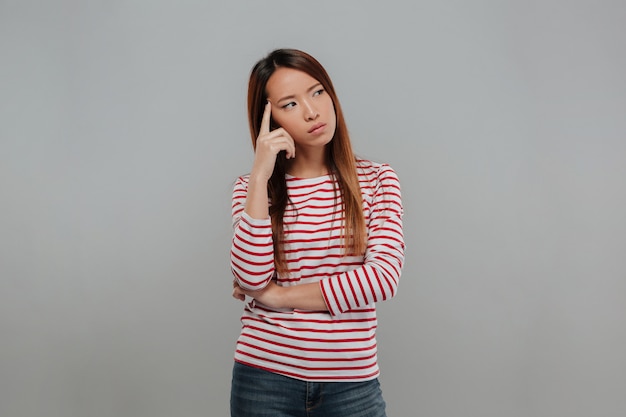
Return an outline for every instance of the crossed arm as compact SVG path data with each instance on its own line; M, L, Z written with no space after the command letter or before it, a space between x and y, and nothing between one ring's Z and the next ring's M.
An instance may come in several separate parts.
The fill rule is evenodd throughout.
M254 219L244 211L245 197L250 193L252 185L240 179L234 190L233 218L235 223L235 235L233 240L232 263L235 280L232 294L235 299L244 300L246 295L269 307L324 311L328 311L334 315L390 298L395 295L404 259L404 244L402 230L402 207L398 180L393 171L389 169L381 174L379 186L374 196L368 223L368 242L363 264L355 269L326 277L319 282L280 287L273 279L274 271L271 232L271 223L268 219Z
M277 285L275 281L271 280L263 289L257 290L248 290L240 286L235 279L232 296L244 302L246 295L251 297L263 304L272 308L287 308L307 310L324 311L328 310L321 291L319 283L310 283L285 287Z

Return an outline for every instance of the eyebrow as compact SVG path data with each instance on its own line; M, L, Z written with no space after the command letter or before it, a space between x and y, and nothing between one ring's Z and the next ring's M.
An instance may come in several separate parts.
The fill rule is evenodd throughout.
M305 91L309 92L312 90L313 90L319 86L321 86L323 85L319 82L318 82L312 86ZM288 95L278 100L277 103L282 101L284 100L291 99L295 98L295 95Z

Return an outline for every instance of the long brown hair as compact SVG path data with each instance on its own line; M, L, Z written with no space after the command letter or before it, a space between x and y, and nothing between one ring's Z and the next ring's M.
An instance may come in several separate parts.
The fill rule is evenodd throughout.
M276 69L282 67L294 69L304 72L320 82L325 90L330 96L334 105L336 116L336 130L333 138L326 148L326 160L327 168L337 182L343 206L344 218L342 229L342 241L344 254L355 255L364 254L366 243L366 230L362 206L362 197L356 167L356 158L352 150L348 132L341 107L329 75L320 63L312 56L302 51L293 49L277 49L256 63L251 72L248 88L248 118L253 147L256 149L256 141L260 128L265 105L268 97L266 86L269 79ZM268 193L270 201L269 213L271 218L276 266L279 272L288 273L283 245L284 237L283 215L289 202L286 181L286 161L285 152L280 152L277 158L273 173L268 183Z

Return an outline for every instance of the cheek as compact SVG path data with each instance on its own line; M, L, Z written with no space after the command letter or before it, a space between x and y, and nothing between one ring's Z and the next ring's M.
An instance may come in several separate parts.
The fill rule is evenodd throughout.
M287 130L288 130L289 126L289 118L283 117L285 116L279 115L281 116L272 116L272 118L276 127L281 127Z
M299 131L301 128L298 124L296 117L290 117L293 115L282 115L273 119L276 125L276 128L280 127L284 129L287 133L293 137L297 136Z
M336 114L334 104L330 98L327 103L327 113L331 119L336 120Z
M329 107L329 117L332 121L332 122L336 123L336 112L334 106L331 101L331 103Z

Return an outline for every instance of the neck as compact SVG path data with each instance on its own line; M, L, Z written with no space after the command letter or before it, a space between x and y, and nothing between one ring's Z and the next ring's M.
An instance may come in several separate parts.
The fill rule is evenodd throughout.
M312 178L326 175L329 173L326 161L326 156L324 150L316 152L308 152L304 149L298 149L296 152L296 157L288 161L287 169L287 173L296 177L303 178Z

